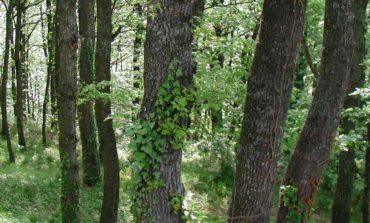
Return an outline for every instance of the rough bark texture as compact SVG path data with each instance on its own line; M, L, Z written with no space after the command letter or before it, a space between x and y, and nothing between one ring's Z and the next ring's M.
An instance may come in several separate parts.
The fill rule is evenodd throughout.
M357 89L362 87L365 81L364 58L366 54L365 39L365 29L366 9L368 0L360 0L354 2L354 12L356 25L355 28L355 47L353 55L350 78L347 91L347 95L345 98L343 107L346 109L361 106L361 99L359 96L349 95ZM354 153L356 148L349 148L349 151L341 151L340 157L338 177L332 212L332 223L349 223L350 221L352 196L353 185L356 173L355 157ZM345 117L342 120L341 125L343 130L343 134L349 134L350 131L356 128L355 123Z
M283 133L283 128L290 100L296 65L295 61L298 55L300 43L302 38L305 18L306 1L274 1L264 1L259 41L257 45L254 59L248 83L248 90L240 139L237 151L237 160L236 173L231 205L230 204L228 222L249 222L269 222L273 201L274 187L276 179L277 164Z
M202 13L204 6L204 2L200 0L190 0L186 1L174 0L154 0L152 5L158 5L161 9L155 11L156 16L149 16L147 19L146 39L144 47L144 97L139 118L143 121L149 120L151 116L155 116L159 115L155 108L159 89L171 73L170 68L171 65L175 66L183 74L177 78L182 88L191 89L193 86L193 75L196 67L192 57L192 40L193 42L191 20L196 16ZM162 161L156 169L152 169L149 174L156 172L160 173L160 179L163 184L158 188L147 188L147 185L143 185L136 193L140 194L138 203L141 207L143 211L137 214L137 222L175 223L184 221L181 208L176 211L172 208L171 199L172 195L184 195L184 188L181 182L181 175L180 170L182 155L181 149L175 149L171 142L171 136L168 136L164 144L163 152L160 156ZM184 117L185 121L181 125L186 126L189 122L188 117ZM167 117L172 120L175 117ZM153 157L152 162L156 162Z
M298 189L298 200L305 207L301 210L301 214L305 222L324 169L329 160L335 137L341 111L348 84L354 47L354 21L353 4L354 0L326 0L324 32L324 47L322 56L320 73L312 104L303 130L298 141L293 155L289 163L288 168L283 184L285 186L291 186ZM278 223L290 221L287 217L290 207L285 207L281 199L280 207L278 215Z
M101 153L104 170L104 192L100 223L113 223L117 221L117 213L119 198L119 166L116 145L115 133L113 128L113 124L111 116L111 103L109 99L100 98L96 100L95 108L99 139ZM112 4L111 0L97 0L97 40L95 60L96 74L96 82L98 85L103 81L108 81L108 85L106 82L103 86L98 86L98 87L102 93L111 94L110 86L111 74L110 70L111 54L112 28Z
M333 223L350 223L351 204L352 198L353 183L354 183L356 171L355 155L354 150L350 150L346 151L341 151L339 158L338 178L336 187L335 198L333 204L332 220L330 221Z
M2 124L1 135L5 137L7 141L7 145L9 157L10 162L15 163L15 157L14 152L12 148L11 139L9 129L7 113L7 93L8 75L9 71L10 51L10 45L12 37L13 30L12 19L14 7L14 0L9 0L8 6L6 14L6 35L5 40L4 61L2 74L1 91L1 106Z
M82 100L85 102L78 106L79 118L79 124L82 147L84 182L86 186L93 186L100 181L100 174L99 155L97 146L95 121L94 118L93 101ZM79 62L80 80L80 88L81 90L88 85L92 84L94 79L94 57L95 35L95 24L94 19L95 5L95 1L87 0L79 0L79 26L80 30L81 46Z
M60 81L58 85L58 112L59 134L59 145L61 165L62 181L62 195L61 199L62 205L62 221L66 223L71 223L80 222L79 199L79 172L78 155L76 149L77 140L76 135L76 111L77 89L77 60L78 38L76 10L76 0L62 1L64 0L57 0L56 18L59 24L58 29L59 37L57 40L59 48L59 55L58 55L60 67L59 69Z
M25 51L24 38L22 17L24 13L25 9L25 0L16 0L15 5L17 13L16 14L16 25L15 30L16 28L15 47L15 56L16 78L16 111L17 116L16 116L18 139L18 143L25 148L26 144L24 130L24 100L23 96L24 96L23 92L25 69L24 65L25 57Z

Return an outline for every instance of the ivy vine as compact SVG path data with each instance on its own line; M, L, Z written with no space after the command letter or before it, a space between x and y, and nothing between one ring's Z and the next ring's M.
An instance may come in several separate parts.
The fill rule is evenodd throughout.
M170 147L179 150L183 148L183 144L186 136L186 127L184 120L186 120L189 114L189 105L194 99L194 95L192 91L182 86L179 80L182 75L182 71L178 68L177 63L172 63L169 67L169 74L167 78L158 90L154 106L154 112L150 114L146 118L135 121L131 129L127 131L128 135L132 137L129 147L132 154L131 166L133 174L133 183L134 187L133 198L134 203L132 210L134 216L146 216L146 220L150 219L150 212L141 202L145 193L152 190L158 189L164 186L159 169L162 162L162 158L166 148ZM180 211L182 204L182 195L178 194L172 194L170 198L170 204L174 212Z

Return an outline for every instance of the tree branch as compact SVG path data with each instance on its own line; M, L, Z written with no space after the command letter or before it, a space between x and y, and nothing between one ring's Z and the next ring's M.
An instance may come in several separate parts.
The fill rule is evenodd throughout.
M302 46L304 53L304 55L309 66L311 71L314 75L315 78L317 79L319 75L319 73L316 66L313 62L312 59L307 42L306 38L307 37L303 36L302 41Z

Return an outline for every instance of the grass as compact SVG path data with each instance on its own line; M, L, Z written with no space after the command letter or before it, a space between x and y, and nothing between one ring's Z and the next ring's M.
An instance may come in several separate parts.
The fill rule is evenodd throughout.
M17 160L16 164L8 164L7 160L6 143L0 139L0 223L61 223L60 202L60 187L59 156L58 149L54 146L45 148L37 142L29 142L29 147L27 151L22 151L16 147L16 154ZM217 223L226 222L228 203L231 196L233 176L232 167L228 164L233 162L228 160L222 164L220 157L224 155L206 154L199 154L202 149L194 145L188 145L185 151L182 169L182 180L186 189L184 204L185 211L190 223ZM81 223L93 223L99 221L102 196L102 184L92 188L81 186ZM121 170L120 201L118 223L128 223L133 222L130 210L130 171L127 165L127 152L122 145L120 148ZM330 223L330 214L332 194L327 191L320 190L316 200L320 204L312 217L312 222L319 223ZM355 223L360 222L360 215L355 212L351 221ZM276 188L276 199L273 212L276 213L278 188ZM35 136L29 139L39 139Z
M7 162L6 143L0 139L1 156L0 157L0 223L46 223L61 222L60 203L60 188L59 155L57 148L55 147L44 148L38 143L29 142L29 147L27 151L23 151L19 148L15 148L17 161L14 165ZM228 194L223 192L226 190L222 184L212 184L217 178L217 171L212 171L213 167L206 168L194 160L185 160L183 167L183 178L184 184L187 190L184 202L185 211L191 222L208 222L212 223L225 222L225 218L227 209L227 198ZM93 223L99 221L102 196L102 184L92 188L81 186L81 222L86 223ZM132 217L130 213L130 169L122 165L121 175L120 202L118 222L123 223L132 222ZM206 185L214 185L209 187Z

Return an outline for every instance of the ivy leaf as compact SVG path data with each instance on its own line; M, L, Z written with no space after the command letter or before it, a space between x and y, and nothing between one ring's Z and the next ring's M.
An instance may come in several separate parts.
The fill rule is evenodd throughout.
M134 158L135 160L141 162L139 161L143 161L146 157L146 154L141 152L135 152L134 154Z

